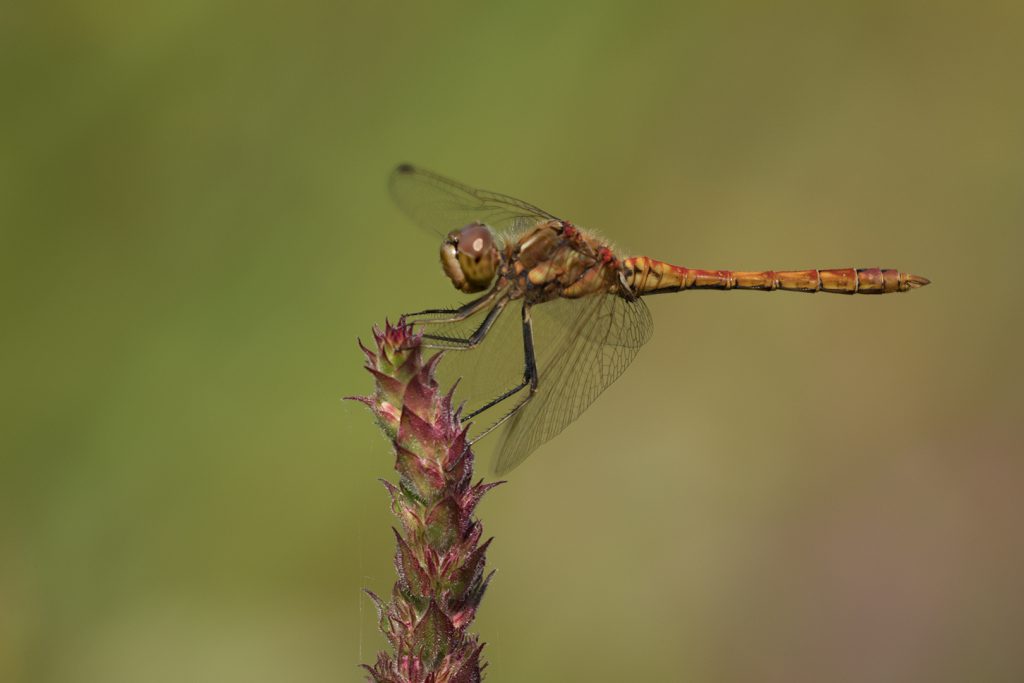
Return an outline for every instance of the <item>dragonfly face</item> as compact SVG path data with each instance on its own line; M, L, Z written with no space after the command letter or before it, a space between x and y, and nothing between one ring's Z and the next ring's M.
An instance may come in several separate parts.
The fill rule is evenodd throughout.
M450 232L441 247L440 256L444 271L456 288L465 293L473 293L480 292L488 288L495 277L500 259L499 252L492 232L487 226L479 223L471 223L458 230Z

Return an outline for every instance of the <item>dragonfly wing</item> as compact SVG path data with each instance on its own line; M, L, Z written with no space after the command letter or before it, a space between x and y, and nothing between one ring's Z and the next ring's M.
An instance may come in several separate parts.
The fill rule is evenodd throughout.
M524 201L498 193L474 188L423 169L404 164L397 167L391 176L390 183L391 194L399 207L418 225L443 236L452 231L474 222L483 223L501 231L516 232L533 225L539 221L557 219L553 215Z
M514 386L522 380L524 369L523 343L521 326L520 301L513 301L505 307L479 346L468 350L447 350L437 369L437 378L441 386L446 388L457 384L454 396L456 404L465 403L465 412L476 409ZM481 325L493 306L489 306L460 322L423 325L421 329L425 334L466 339ZM475 432L490 425L494 420L489 420L490 414L501 410L496 408L475 419ZM445 344L425 338L424 344Z
M642 300L629 300L611 295L600 295L577 300L560 299L536 305L531 310L535 323L535 345L538 357L539 380L537 392L531 401L512 418L499 443L495 463L495 473L503 475L518 466L537 448L560 432L580 415L625 370L651 335L652 323L649 311Z

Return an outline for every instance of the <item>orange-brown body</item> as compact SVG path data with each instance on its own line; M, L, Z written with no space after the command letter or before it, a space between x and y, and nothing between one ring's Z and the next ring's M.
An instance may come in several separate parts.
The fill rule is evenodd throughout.
M618 260L607 246L568 223L553 220L539 223L516 241L507 245L502 256L501 278L512 286L512 298L525 298L531 305L557 298L578 298L586 295L615 293L611 289L617 280Z
M881 294L907 291L928 284L928 279L893 269L869 268L818 269L794 271L760 271L698 270L673 265L645 257L631 257L622 262L628 274L626 280L638 295L680 291L686 289L749 289L769 291L780 290L812 293L819 292L850 294Z
M501 256L500 287L511 285L510 298L525 298L531 303L539 303L559 297L576 298L590 295L611 294L627 298L692 289L746 289L770 291L774 290L852 294L880 294L902 292L930 283L926 278L892 269L870 268L816 269L791 271L743 271L690 269L643 256L619 258L599 239L563 221L542 221L506 247Z

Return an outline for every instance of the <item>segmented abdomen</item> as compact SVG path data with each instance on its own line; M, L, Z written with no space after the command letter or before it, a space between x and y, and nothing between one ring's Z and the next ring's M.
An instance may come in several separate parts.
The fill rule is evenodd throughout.
M812 293L819 291L846 294L881 294L906 291L929 284L928 279L893 269L869 268L819 269L792 271L741 271L692 269L674 265L646 257L633 257L622 260L626 282L638 296L680 291L686 289L716 289L723 290L740 289L797 291Z

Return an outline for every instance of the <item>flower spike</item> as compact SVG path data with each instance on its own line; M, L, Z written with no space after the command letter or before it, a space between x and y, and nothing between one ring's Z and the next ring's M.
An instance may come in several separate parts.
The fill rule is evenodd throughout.
M486 552L491 540L481 543L482 524L472 516L483 494L503 482L472 484L474 457L459 417L461 406L453 410L452 390L441 392L434 375L442 354L438 353L423 361L420 336L401 318L397 323L373 328L374 349L358 343L366 358L366 368L375 380L375 391L368 396L348 397L367 405L392 443L399 483L383 481L402 529L393 529L396 540L394 563L398 577L388 602L367 590L378 611L378 625L395 652L379 652L376 663L363 665L373 683L479 683L486 664L481 661L482 642L467 632L492 574L485 574Z

